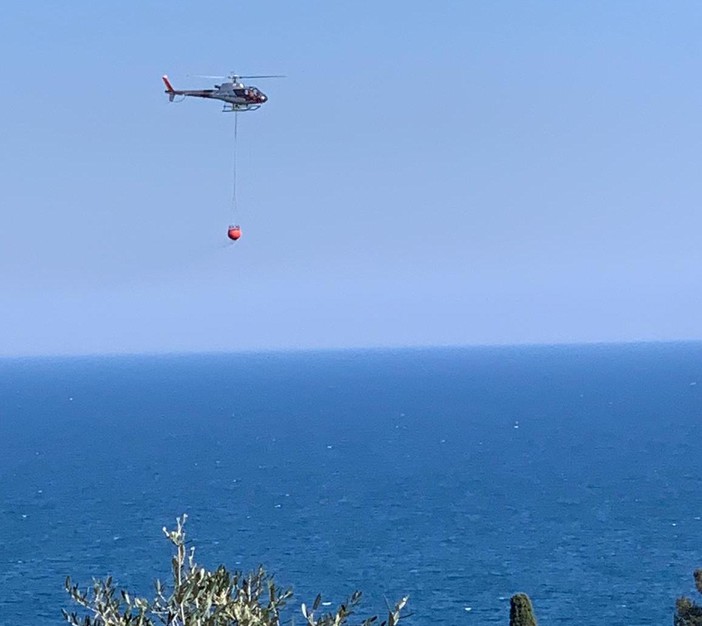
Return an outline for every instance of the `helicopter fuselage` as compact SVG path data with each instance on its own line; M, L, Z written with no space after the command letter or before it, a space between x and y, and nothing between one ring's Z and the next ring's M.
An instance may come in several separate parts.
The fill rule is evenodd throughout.
M213 89L195 90L177 90L173 88L167 76L163 76L163 81L166 86L165 94L167 93L171 102L178 96L187 97L196 97L223 101L225 105L223 112L234 112L256 110L268 100L267 96L256 87L245 85L239 82L229 82L218 85Z

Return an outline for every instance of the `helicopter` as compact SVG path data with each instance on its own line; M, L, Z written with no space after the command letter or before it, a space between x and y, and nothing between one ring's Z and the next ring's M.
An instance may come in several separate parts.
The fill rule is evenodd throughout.
M233 73L225 77L221 76L202 76L206 78L224 78L228 81L214 86L214 89L192 90L175 90L171 84L167 75L163 75L162 79L166 87L165 93L169 95L169 101L173 102L177 96L182 96L182 100L189 96L224 101L222 112L239 112L256 110L268 100L267 96L256 87L245 85L241 79L276 78L284 78L279 75L256 75L240 76Z

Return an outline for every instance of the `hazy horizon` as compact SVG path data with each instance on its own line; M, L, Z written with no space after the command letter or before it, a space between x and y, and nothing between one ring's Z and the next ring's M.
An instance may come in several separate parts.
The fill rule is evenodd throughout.
M604 349L613 348L631 349L657 347L702 346L702 340L675 340L647 341L602 341L559 343L508 343L476 344L436 344L345 346L276 348L227 349L215 350L147 351L137 352L127 351L103 352L31 353L11 355L0 355L2 361L46 359L52 360L56 359L131 358L189 357L226 356L269 356L329 354L407 353L445 351L534 350Z

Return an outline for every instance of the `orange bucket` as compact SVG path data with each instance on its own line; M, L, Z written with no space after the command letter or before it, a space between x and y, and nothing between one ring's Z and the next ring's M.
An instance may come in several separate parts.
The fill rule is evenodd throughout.
M231 226L228 228L227 235L229 239L233 241L237 241L241 236L241 230L239 226L235 225L236 226Z

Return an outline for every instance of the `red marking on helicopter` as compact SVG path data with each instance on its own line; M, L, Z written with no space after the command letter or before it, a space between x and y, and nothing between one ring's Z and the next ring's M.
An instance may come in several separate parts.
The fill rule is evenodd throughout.
M167 90L167 92L171 92L175 91L168 79L167 75L162 75L162 79L166 86Z

